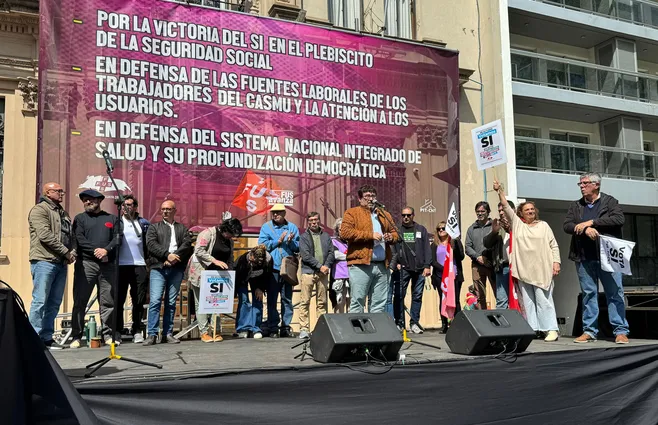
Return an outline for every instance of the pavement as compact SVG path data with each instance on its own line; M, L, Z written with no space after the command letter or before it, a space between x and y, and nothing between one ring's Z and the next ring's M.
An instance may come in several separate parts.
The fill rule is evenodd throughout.
M52 354L69 378L77 385L120 380L125 381L176 379L194 376L214 374L236 373L261 369L276 369L313 367L320 364L308 357L303 360L293 358L302 352L303 346L291 348L302 341L295 338L264 338L259 340L233 338L229 335L224 335L224 342L204 343L197 339L182 340L181 344L157 344L153 346L142 346L126 339L116 350L119 356L163 365L162 370L121 360L112 360L103 367L92 378L84 378L85 366L109 355L109 346L93 349L86 347L75 349L51 350ZM476 359L477 357L451 353L445 341L445 336L437 331L427 331L420 335L410 334L411 342L404 343L400 352L405 356L406 363L423 362L462 361ZM557 342L547 343L542 340L534 340L525 352L535 353L595 349L620 348L642 345L658 344L657 340L631 340L631 345L617 345L611 340L599 340L593 343L581 344L572 343L574 337L561 337ZM419 344L429 344L439 347L439 349Z

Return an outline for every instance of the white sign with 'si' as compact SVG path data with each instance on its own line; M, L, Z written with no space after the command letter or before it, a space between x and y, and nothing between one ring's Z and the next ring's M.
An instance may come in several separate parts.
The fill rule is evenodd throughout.
M602 270L610 272L620 272L626 275L632 275L630 264L631 257L635 244L635 242L628 241L608 236L600 235L600 261Z
M472 130L472 138L476 160L478 170L482 170L506 163L507 161L505 145L501 120L497 120Z

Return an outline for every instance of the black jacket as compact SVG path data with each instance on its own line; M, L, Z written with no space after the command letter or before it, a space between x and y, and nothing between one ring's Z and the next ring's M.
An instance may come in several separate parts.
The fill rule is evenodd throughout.
M252 290L259 289L265 292L273 275L273 261L271 255L267 253L266 261L263 267L254 268L248 260L249 251L241 255L236 262L236 287L245 287L249 284Z
M459 238L451 240L451 249L453 257L453 261L457 269L457 274L455 281L459 283L464 281L464 276L462 262L465 257L464 248ZM438 245L433 242L430 247L432 259L432 285L437 288L439 288L444 268L444 264L438 264L436 252Z
M492 232L485 236L483 242L485 247L490 253L493 266L496 272L500 271L506 263L509 264L509 261L505 261L504 256L505 247L504 244L504 239L506 232L501 226L500 230L496 233Z
M393 246L393 256L389 268L396 270L398 263L402 269L407 269L415 271L420 271L431 266L432 256L430 249L429 235L427 229L423 226L414 222L414 234L420 233L421 237L416 239L415 248L415 253L410 249L402 239L398 243ZM403 228L398 228L398 234L403 235ZM418 258L419 270L415 267L416 262Z
M600 193L600 205L597 218L593 220L593 228L597 230L600 234L620 238L622 237L622 230L625 220L624 214L617 200L613 197L604 193ZM574 230L576 225L583 222L582 218L586 203L583 197L570 205L563 226L565 232L572 235L569 253L569 259L573 261L581 261L580 254L580 245L583 238L588 238L584 233L581 235L575 235Z
M300 236L300 252L302 263L302 273L307 274L312 274L319 271L322 266L326 266L330 269L332 268L334 261L334 247L331 238L328 233L321 231L320 238L323 254L324 261L321 264L315 257L315 248L311 231L308 229Z
M170 228L164 221L160 221L149 226L146 237L146 244L148 251L148 258L146 262L152 269L162 269L169 253L169 249L171 233ZM185 268L193 251L191 244L191 240L188 229L182 224L175 222L174 225L175 235L178 247L175 253L180 257L181 261L174 266L176 268Z

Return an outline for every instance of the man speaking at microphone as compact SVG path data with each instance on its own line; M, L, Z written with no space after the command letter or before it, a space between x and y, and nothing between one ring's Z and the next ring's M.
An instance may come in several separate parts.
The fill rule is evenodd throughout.
M358 189L359 206L348 209L345 213L340 231L341 237L348 242L347 259L349 270L351 297L350 313L363 313L367 297L369 299L370 312L384 312L388 293L390 275L386 266L391 258L391 252L390 245L399 242L399 237L391 215L384 210L376 198L377 193L375 188L369 185L364 185Z

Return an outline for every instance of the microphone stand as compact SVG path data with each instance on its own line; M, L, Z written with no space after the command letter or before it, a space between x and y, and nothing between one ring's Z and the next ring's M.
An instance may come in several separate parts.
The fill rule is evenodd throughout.
M119 251L121 243L120 236L118 243L115 249L114 264L114 271L111 284L113 291L113 301L114 305L112 323L113 321L112 332L112 341L110 345L110 355L86 366L86 369L92 369L88 372L83 376L88 379L99 369L112 360L121 360L138 364L162 369L162 365L129 358L116 354L116 339L118 315L118 300L119 260ZM109 154L105 155L106 150L104 154L107 166L106 172L112 184L114 189L118 195L116 202L117 208L118 225L121 226L122 222L122 217L121 210L124 199L113 177L113 169L109 158Z
M388 223L391 227L395 228L399 236L401 232L399 228L395 224L388 216L384 207L381 204L377 205L376 203L375 208L377 210L383 210L383 215ZM403 338L404 342L411 342L428 347L438 349L442 349L438 346L418 341L413 341L409 338L407 334L406 329L403 329ZM403 250L405 247L413 253L410 247L406 246L406 242L402 241L399 242L403 244ZM404 306L404 310L407 311L407 309L404 305L404 300L400 300ZM400 281L400 286L402 283ZM414 255L415 258L415 252Z

